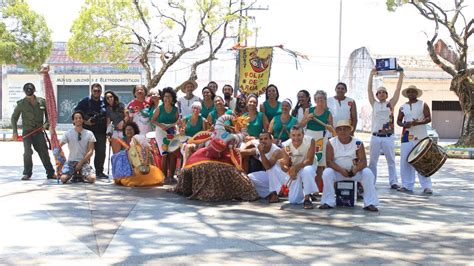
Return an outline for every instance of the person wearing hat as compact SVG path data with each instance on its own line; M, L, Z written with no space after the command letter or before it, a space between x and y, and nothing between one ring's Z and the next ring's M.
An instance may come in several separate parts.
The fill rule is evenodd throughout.
M290 111L292 107L292 101L288 98L282 101L281 108L281 114L276 115L271 121L268 128L268 131L273 134L274 138L274 142L278 145L280 143L285 141L289 139L290 135L290 129L295 125L299 123L296 118L290 115Z
M375 188L374 179L374 175L368 167L363 142L351 136L351 132L353 132L353 128L349 120L341 120L337 122L336 129L337 136L330 139L326 147L326 161L327 167L323 173L323 179L324 185L320 209L326 209L333 208L336 204L334 182L345 180L355 180L362 183L364 190L364 210L378 212L377 206L379 202Z
M410 85L410 86L402 90L402 95L409 100L400 107L397 119L397 123L401 128L403 126L401 138L400 171L402 182L402 187L397 190L403 192L413 192L415 181L415 168L408 163L407 159L410 152L419 141L428 136L427 131L426 124L431 122L431 114L428 105L422 101L417 99L422 95L422 91L414 85ZM417 174L424 194L430 195L433 193L432 188L431 178Z
M178 101L178 107L180 111L180 117L184 118L191 114L192 112L192 104L197 101L201 102L200 101L200 98L194 95L193 92L198 86L198 84L193 80L188 80L184 82L178 87L177 86L177 91L181 90L186 95L184 96L179 98Z
M342 120L346 120L350 121L353 128L352 136L354 136L355 131L357 124L357 110L355 100L349 97L345 96L347 92L347 86L344 82L339 82L336 86L335 90L336 96L327 99L327 104L330 111L333 117L333 126L334 128L338 121Z
M374 183L376 182L377 176L377 167L380 151L382 150L387 161L389 176L389 184L391 189L398 189L399 187L397 177L395 162L394 128L394 120L393 109L398 101L404 77L403 68L399 73L399 77L396 89L392 98L388 101L388 92L386 88L382 86L378 88L375 94L375 98L372 90L373 78L378 73L375 67L370 74L368 84L368 98L373 110L372 113L372 135L370 143L370 161L369 166L375 177Z
M24 167L22 180L29 180L32 175L33 166L32 157L33 151L31 145L36 150L46 170L47 178L50 179L55 179L54 175L55 171L51 163L45 138L44 132L49 126L46 107L46 103L45 99L34 95L35 91L35 86L31 83L27 83L23 86L23 90L26 95L24 98L18 101L11 118L11 122L13 130L12 140L18 140L18 134L17 123L21 114L23 130L23 142L24 150L23 159Z

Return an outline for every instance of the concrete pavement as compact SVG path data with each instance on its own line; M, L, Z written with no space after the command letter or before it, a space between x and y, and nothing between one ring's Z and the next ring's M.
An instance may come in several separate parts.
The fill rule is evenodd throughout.
M288 264L339 264L343 263L378 264L472 264L474 251L474 203L472 195L474 191L474 160L449 159L441 170L432 177L434 196L423 196L418 184L414 194L404 194L388 189L387 169L380 166L377 189L381 202L379 214L362 211L362 202L358 202L356 208L339 208L328 210L303 210L301 205L291 205L286 202L269 205L264 200L253 202L228 202L210 203L190 200L166 191L166 187L150 188L127 188L100 181L93 185L87 184L58 185L55 181L47 181L38 156L34 155L34 175L32 181L19 181L22 169L22 144L18 142L0 142L0 207L2 211L0 233L0 264L82 264L87 263L110 264L168 264L223 263ZM385 163L382 155L380 165Z

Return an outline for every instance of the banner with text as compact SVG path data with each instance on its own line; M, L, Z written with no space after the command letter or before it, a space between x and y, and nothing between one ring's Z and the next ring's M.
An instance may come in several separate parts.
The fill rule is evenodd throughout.
M270 71L271 67L273 47L265 47L263 48L248 48L239 50L239 59L240 57L239 66L239 87L241 92L248 94L252 93L258 95L264 93L269 81Z

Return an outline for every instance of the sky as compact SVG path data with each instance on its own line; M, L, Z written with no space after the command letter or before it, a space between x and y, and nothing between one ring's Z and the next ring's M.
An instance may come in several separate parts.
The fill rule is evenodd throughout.
M310 60L300 60L301 66L297 69L293 58L281 50L275 48L270 82L278 85L282 95L295 98L295 90L306 89L313 93L320 88L332 94L338 79L338 55L340 0L259 0L255 7L268 7L268 10L249 11L249 15L256 17L248 26L252 30L258 27L257 46L283 45L287 48L309 56ZM408 5L401 7L395 12L386 11L385 0L342 0L341 74L351 52L355 49L365 46L373 53L387 56L408 55L426 55L426 40L431 37L434 31L434 24L422 17L414 7ZM70 36L70 30L73 20L78 16L83 0L27 0L31 8L44 16L52 31L53 41L67 41ZM230 45L217 54L220 60L212 62L211 78L221 85L228 83L233 84L235 64L233 52L227 50ZM177 64L165 76L159 87L176 86L188 77L189 73L185 66ZM207 84L209 77L209 65L203 65L198 70L198 83L202 85ZM474 18L474 3L464 12L467 18ZM255 35L248 39L248 45L255 46ZM441 31L441 36L447 36L446 32Z

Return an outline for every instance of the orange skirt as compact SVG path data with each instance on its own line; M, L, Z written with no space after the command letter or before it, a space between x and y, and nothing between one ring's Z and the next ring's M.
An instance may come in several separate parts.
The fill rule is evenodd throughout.
M132 176L125 177L115 180L115 184L130 187L135 187L156 186L163 185L164 176L161 170L157 167L153 165L150 165L150 171L148 174L144 174L140 173L137 169L134 169L134 175Z

